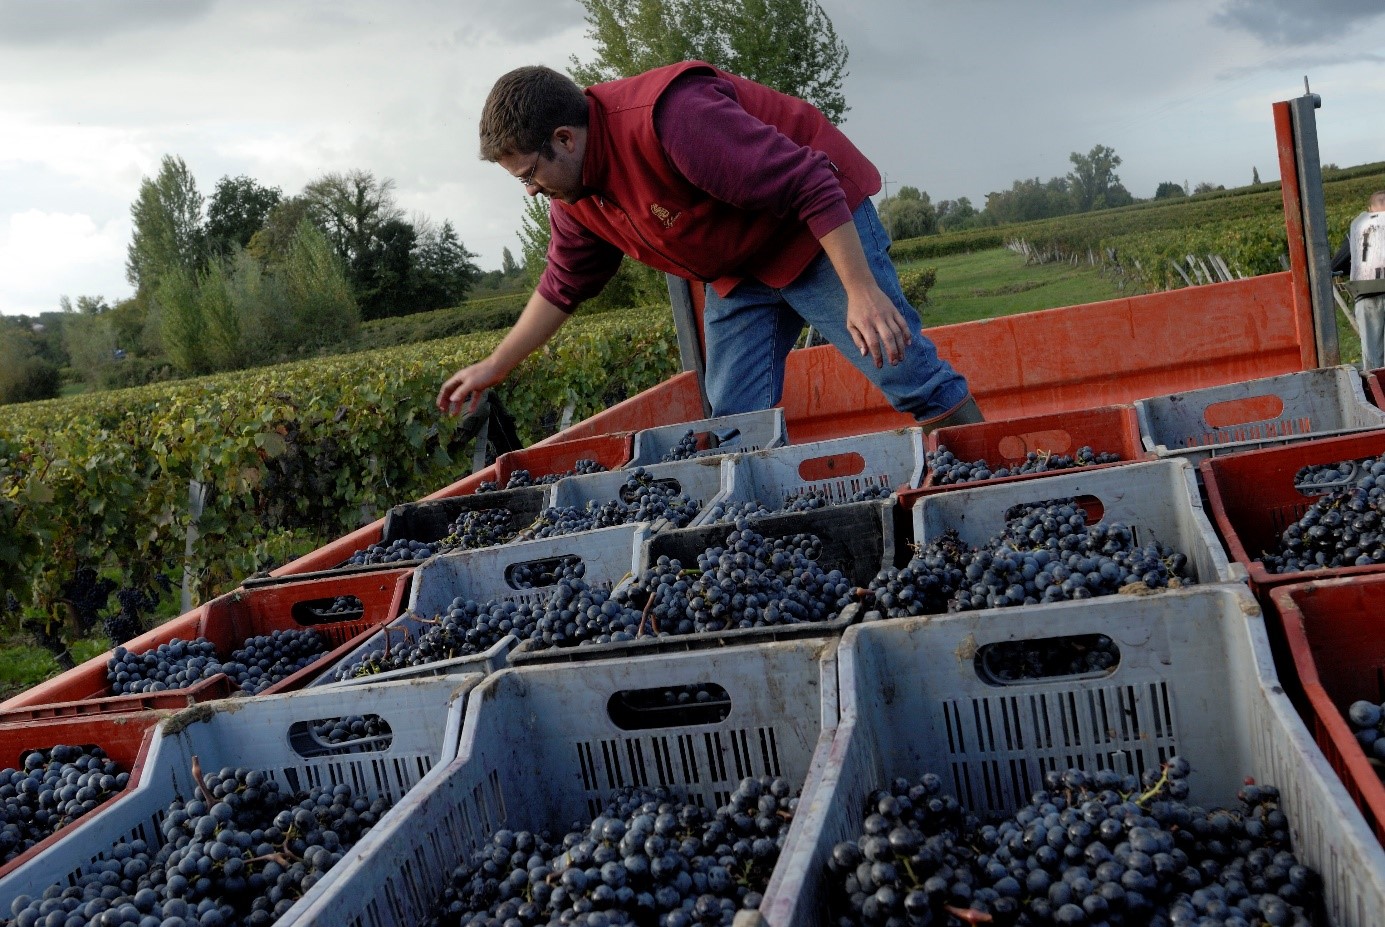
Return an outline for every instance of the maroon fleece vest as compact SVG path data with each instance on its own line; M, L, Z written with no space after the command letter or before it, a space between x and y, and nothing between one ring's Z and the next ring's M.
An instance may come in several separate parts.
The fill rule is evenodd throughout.
M733 83L739 103L746 111L801 145L823 152L832 163L851 211L881 187L877 169L819 110L802 100L696 61L684 62L588 88L589 122L582 182L599 193L571 205L555 201L551 207L565 210L580 224L640 262L685 278L707 281L723 296L747 276L778 288L792 282L822 250L817 240L801 220L745 210L712 198L687 182L665 158L655 131L654 112L656 102L674 78L693 69L717 75Z

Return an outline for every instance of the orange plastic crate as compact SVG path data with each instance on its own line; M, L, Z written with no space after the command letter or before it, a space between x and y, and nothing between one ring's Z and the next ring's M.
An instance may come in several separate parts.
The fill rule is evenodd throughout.
M1342 576L1361 576L1385 572L1385 564L1347 567L1279 574L1270 572L1257 558L1268 550L1277 549L1283 530L1303 516L1318 497L1300 492L1294 485L1295 474L1303 467L1378 456L1385 452L1385 431L1377 431L1308 441L1206 459L1199 465L1211 516L1232 559L1246 567L1251 585L1258 592L1291 583Z
M1339 578L1284 585L1269 591L1270 599L1279 616L1304 702L1305 716L1317 742L1379 839L1385 844L1385 782L1356 739L1344 714L1352 702L1363 699L1378 703L1385 702L1385 574L1375 576Z
M1121 462L1040 473L1021 474L968 483L935 485L931 472L926 473L919 487L899 491L900 504L910 508L918 497L959 489L1037 479L1057 473L1067 473L1154 459L1154 455L1144 450L1134 407L1125 403L1098 408L947 427L934 431L925 438L927 451L933 452L944 446L962 460L985 460L994 468L1019 464L1030 451L1072 455L1082 446L1091 446L1094 451L1120 454Z
M37 749L47 749L60 744L79 746L98 746L125 771L131 774L125 789L82 817L79 821L86 821L104 812L138 786L155 726L166 714L159 712L140 712L128 714L61 718L22 724L0 724L0 768L18 768L27 753ZM38 855L58 836L56 832L0 867L0 877L18 868Z
M612 434L539 445L504 454L496 459L494 481L504 487L516 469L526 469L535 479L571 471L579 460L590 458L610 470L618 469L631 459L633 448L633 432L621 432Z
M133 652L145 652L171 640L204 637L213 642L219 656L225 658L248 638L281 630L311 627L324 637L331 649L322 658L265 690L263 695L299 689L343 655L350 642L363 632L373 630L397 617L407 605L413 570L397 569L237 590L220 597L125 644ZM86 716L151 708L175 709L240 693L222 673L184 689L126 695L112 695L106 673L109 651L0 705L0 724L68 716ZM337 620L317 614L339 596L354 595L362 602L362 611Z

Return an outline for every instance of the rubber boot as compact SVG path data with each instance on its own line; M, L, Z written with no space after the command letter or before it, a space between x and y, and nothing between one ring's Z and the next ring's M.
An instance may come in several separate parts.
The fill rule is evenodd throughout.
M942 427L983 422L984 418L974 398L969 394L964 400L945 413L932 418L919 421L918 424L926 435Z

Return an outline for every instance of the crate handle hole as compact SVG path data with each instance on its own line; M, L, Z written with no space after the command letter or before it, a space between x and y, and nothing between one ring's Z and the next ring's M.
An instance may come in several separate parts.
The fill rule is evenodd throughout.
M292 605L290 613L294 621L301 626L309 626L358 620L364 617L365 607L361 599L354 595L341 595L297 602Z
M864 472L866 465L864 457L858 452L847 452L805 459L798 466L798 477L805 482L813 482L853 476Z
M714 683L696 683L684 685L618 691L611 696L607 704L608 715L613 723L622 730L650 730L720 723L728 717L731 711L731 701L726 689Z
M294 722L290 727L288 737L291 748L301 757L305 758L352 753L387 751L393 740L392 729L387 721L377 714L366 714L324 718Z
M1121 661L1121 650L1109 636L1102 634L1082 634L997 642L980 646L974 658L975 671L982 682L994 686L1016 685L1057 678L1099 678L1115 672Z
M1041 453L1066 454L1070 452L1073 446L1073 437L1068 431L1061 429L1054 429L1015 435L1008 435L1000 439L997 448L1002 459L1006 461L1022 460L1030 452Z
M534 589L553 585L566 578L579 578L584 575L585 569L582 558L578 555L567 554L509 564L505 569L504 578L510 588L516 590Z
M1283 415L1285 408L1284 398L1271 394L1212 403L1206 407L1203 414L1206 425L1214 429L1255 422L1275 420Z

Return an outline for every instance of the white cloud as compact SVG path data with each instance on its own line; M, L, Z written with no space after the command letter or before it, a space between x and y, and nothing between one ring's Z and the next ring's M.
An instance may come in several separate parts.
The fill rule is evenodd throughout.
M114 186L137 185L141 176L157 169L160 154L142 133L133 130L91 125L42 123L21 114L0 112L0 168L37 168L96 189L106 190Z
M100 225L88 215L27 210L9 215L0 231L0 279L6 282L0 290L0 314L36 314L57 309L59 296L104 295L113 300L130 289L123 278L123 262L130 231L128 221L111 220Z

